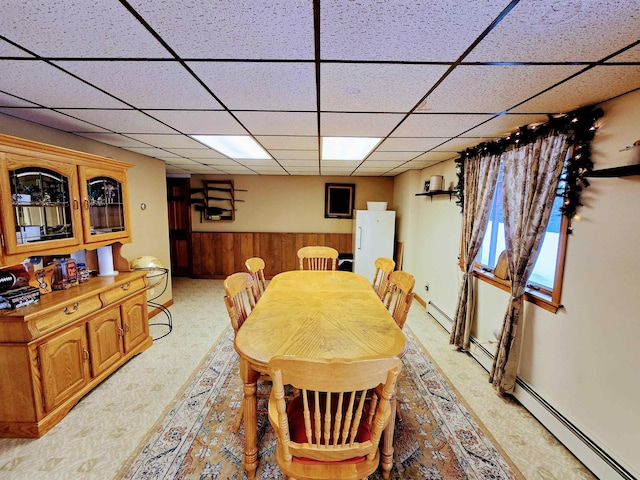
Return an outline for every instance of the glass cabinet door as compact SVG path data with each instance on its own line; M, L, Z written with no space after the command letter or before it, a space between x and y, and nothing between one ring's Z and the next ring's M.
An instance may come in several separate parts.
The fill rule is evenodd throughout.
M125 230L123 197L122 186L119 182L111 178L102 176L93 178L87 181L87 188L89 203L89 210L91 230L91 235L98 235L106 233L121 232Z
M11 204L11 214L3 207L8 221L13 219L13 226L10 221L5 226L5 246L9 253L29 252L41 248L42 242L51 242L51 246L73 245L79 243L75 230L74 209L78 210L78 203L72 195L75 187L74 169L68 169L68 175L48 168L32 166L18 166L15 163L7 170Z
M81 185L84 190L83 209L84 232L85 242L96 242L122 238L128 236L126 185L126 172L112 171L88 167L80 170Z

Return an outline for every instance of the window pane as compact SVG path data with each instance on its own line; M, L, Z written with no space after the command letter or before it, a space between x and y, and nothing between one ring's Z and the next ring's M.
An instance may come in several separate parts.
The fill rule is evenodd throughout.
M477 258L476 262L490 269L494 269L500 254L505 248L504 224L502 192L503 188L502 177L502 165L501 165L489 216L487 228L482 245Z
M546 232L533 270L528 281L552 290L554 285L556 269L558 249L558 245L560 240L560 229L562 221L562 215L560 210L563 201L562 197L557 196L554 202Z

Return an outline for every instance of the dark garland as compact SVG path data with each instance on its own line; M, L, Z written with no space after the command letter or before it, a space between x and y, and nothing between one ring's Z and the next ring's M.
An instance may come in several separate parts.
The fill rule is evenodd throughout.
M556 117L549 117L549 121L541 125L520 127L518 131L507 137L494 141L482 143L459 153L460 157L456 159L458 183L455 188L458 199L456 203L463 209L464 201L464 162L466 158L482 155L496 154L500 155L512 146L531 143L540 137L547 136L553 131L567 134L571 154L566 163L561 176L561 184L564 184L564 188L559 187L558 195L564 198L563 204L561 208L562 214L571 219L576 215L577 208L582 205L580 201L580 195L583 189L590 185L585 175L593 170L593 163L591 159L591 143L597 129L595 122L604 115L602 109L591 107L583 107L568 114Z

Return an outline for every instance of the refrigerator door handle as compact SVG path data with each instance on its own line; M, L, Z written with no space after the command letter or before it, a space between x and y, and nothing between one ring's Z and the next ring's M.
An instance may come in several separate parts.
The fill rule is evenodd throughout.
M362 227L358 226L360 227L357 227L356 236L356 240L357 248L359 251L362 247Z

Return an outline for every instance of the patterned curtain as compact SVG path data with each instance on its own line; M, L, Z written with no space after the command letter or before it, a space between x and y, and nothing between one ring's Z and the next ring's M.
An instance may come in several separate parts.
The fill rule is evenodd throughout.
M538 138L532 142L520 147L515 146L505 151L502 156L503 171L505 239L511 290L508 306L503 322L498 348L493 363L490 380L499 393L512 393L514 389L520 352L521 336L520 320L526 283L535 263L538 251L547 226L559 179L568 150L567 134L551 131L548 136Z
M464 197L462 229L462 245L464 273L458 296L458 300L449 343L464 349L469 349L470 341L470 335L474 313L473 270L476 257L481 246L487 226L490 207L497 181L500 163L500 154L489 154L484 156L476 156L465 159L463 166L464 172Z

